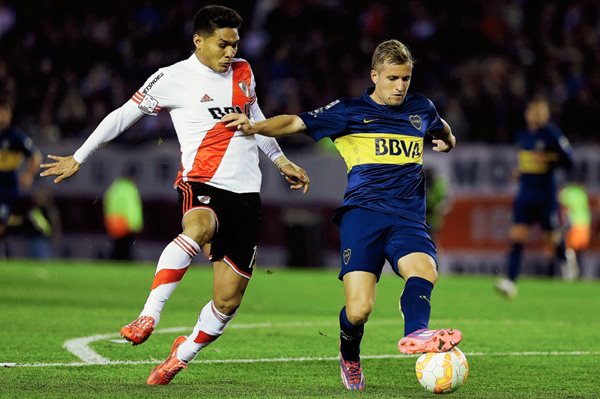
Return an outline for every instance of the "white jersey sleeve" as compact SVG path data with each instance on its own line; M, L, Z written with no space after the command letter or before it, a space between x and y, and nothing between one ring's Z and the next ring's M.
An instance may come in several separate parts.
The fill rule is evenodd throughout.
M173 108L177 105L175 100L174 91L174 85L165 69L160 69L149 77L144 84L131 98L137 105L139 110L145 114L155 116L164 108Z
M258 135L255 135L256 142L261 151L273 162L278 158L284 154L275 138ZM250 104L250 119L255 122L258 122L266 119L258 103L255 91L255 81L252 73L251 86L251 96L252 100Z
M104 145L117 137L124 131L145 115L157 115L160 110L165 107L174 106L168 95L168 80L163 70L158 70L146 80L144 84L131 98L127 103L112 112L105 117L80 148L74 153L74 159L81 164L87 160L96 151Z
M254 135L255 139L258 146L263 153L273 162L278 158L284 154L275 138L258 135ZM251 117L252 115L252 120L257 122L266 119L261 111L257 101L255 101L250 107Z
M81 164L94 154L93 153L104 145L120 135L121 133L132 125L144 115L133 101L129 101L121 107L113 111L104 118L79 149L74 153L74 159Z
M255 135L256 142L258 146L265 155L273 162L278 158L284 154L279 145L277 141L272 137L268 137L259 135Z

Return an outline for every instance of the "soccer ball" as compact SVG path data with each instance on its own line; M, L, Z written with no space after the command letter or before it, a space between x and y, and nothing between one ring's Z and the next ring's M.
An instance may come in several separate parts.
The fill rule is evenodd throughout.
M420 384L429 391L438 394L452 393L465 383L468 375L469 369L468 363L466 357L462 351L455 346L453 349L447 352L435 353L423 353L417 360L415 367L416 376Z

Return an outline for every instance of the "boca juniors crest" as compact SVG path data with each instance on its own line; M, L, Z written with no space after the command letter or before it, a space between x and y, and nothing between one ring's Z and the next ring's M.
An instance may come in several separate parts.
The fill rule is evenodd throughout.
M418 115L410 115L409 118L409 120L411 123L417 130L421 130L422 126L422 120L420 116Z
M351 249L345 249L343 252L343 258L344 264L348 264L349 261L351 256Z

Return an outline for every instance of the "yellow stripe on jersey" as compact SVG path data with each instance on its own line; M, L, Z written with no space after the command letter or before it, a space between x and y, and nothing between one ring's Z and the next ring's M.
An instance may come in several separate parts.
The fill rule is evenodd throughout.
M347 165L348 172L355 166L365 164L422 164L423 144L423 138L413 136L397 134L373 133L360 133L347 135L335 139L334 143Z
M558 157L556 153L543 152L527 150L521 150L518 154L518 169L520 173L535 174L547 174L550 170L551 162L556 161Z
M0 150L0 172L15 171L19 168L25 156L20 152L7 150Z

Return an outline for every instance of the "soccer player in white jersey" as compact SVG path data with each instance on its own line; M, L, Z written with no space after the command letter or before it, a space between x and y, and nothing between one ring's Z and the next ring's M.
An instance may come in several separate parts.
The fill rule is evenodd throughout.
M40 165L45 169L41 176L57 176L53 182L58 183L76 173L82 164L101 146L116 137L144 115L155 115L165 108L170 113L181 147L181 167L175 183L181 205L183 231L162 251L147 301L139 317L121 329L121 334L135 345L143 343L151 334L159 320L164 305L184 275L192 259L205 244L209 244L214 269L213 299L204 306L190 335L176 338L168 359L151 371L147 384L166 384L194 358L200 350L220 336L240 305L255 263L258 225L261 216L260 191L261 177L257 146L272 160L294 189L308 190L309 179L305 171L288 160L274 139L260 136L247 136L233 128L226 128L220 119L229 112L243 112L256 121L265 119L256 101L254 77L247 61L235 57L240 40L238 30L242 20L238 13L230 8L215 5L203 7L195 16L193 42L196 50L188 59L160 69L148 79L129 101L106 117L74 155L65 157L48 155L54 162Z

